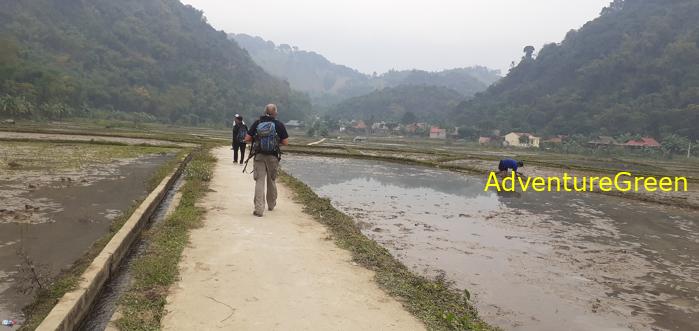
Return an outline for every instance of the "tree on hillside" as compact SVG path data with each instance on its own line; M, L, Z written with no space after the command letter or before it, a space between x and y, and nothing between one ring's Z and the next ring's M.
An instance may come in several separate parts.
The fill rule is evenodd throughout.
M136 120L156 118L162 122L221 124L235 113L251 115L270 102L277 103L284 111L285 118L303 119L310 106L309 97L292 92L288 85L266 73L254 63L247 53L223 34L207 24L202 11L175 1L151 0L129 1L111 1L107 0L77 1L32 0L28 1L4 1L0 6L0 97L2 101L2 113L29 118L61 118L87 115L84 109L91 109L90 115L111 118L124 116Z
M527 59L532 59L535 49L533 46L529 45L527 46L525 46L523 50L525 54L524 58Z
M0 45L3 45L0 48L0 68L5 66L10 67L16 65L18 61L19 48L14 40L8 38L0 37Z
M690 144L690 140L684 137L680 136L676 134L670 134L663 136L661 145L664 151L668 153L674 153L679 154L686 153L688 148Z
M402 124L408 124L415 123L417 120L417 116L411 111L409 111L405 113L402 118L401 121Z
M497 130L526 130L550 134L617 135L627 132L638 133L657 138L668 132L694 140L699 138L699 70L696 64L699 57L699 27L696 19L699 15L699 1L693 0L619 0L612 3L604 14L575 31L569 32L561 42L544 45L535 55L533 47L525 46L522 61L510 70L507 76L455 110L453 119L457 124L483 126L487 123L495 123Z

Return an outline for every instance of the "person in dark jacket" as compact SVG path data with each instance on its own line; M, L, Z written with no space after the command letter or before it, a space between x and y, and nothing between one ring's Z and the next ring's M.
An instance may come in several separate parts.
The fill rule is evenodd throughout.
M244 163L245 154L246 146L245 135L246 137L248 129L243 121L243 117L237 113L235 116L235 123L233 129L233 135L232 142L233 140L234 159L234 163L238 163L238 155L240 152L240 159L239 163L242 164Z

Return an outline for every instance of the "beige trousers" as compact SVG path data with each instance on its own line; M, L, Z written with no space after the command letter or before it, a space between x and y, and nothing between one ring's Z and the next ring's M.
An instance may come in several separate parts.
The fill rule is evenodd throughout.
M256 182L254 200L255 212L261 215L264 213L265 207L265 181L266 183L266 202L270 210L276 206L277 193L276 182L279 160L276 155L257 154L254 158L254 169L253 176Z

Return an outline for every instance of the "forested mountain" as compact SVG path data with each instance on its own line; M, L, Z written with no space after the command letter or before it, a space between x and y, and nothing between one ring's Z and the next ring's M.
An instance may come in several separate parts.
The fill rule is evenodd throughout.
M267 102L279 103L283 118L302 118L304 110L311 106L306 96L291 91L288 84L266 73L250 59L249 55L228 39L226 34L211 27L199 10L175 0L77 0L67 1L45 0L7 0L0 3L0 115L17 117L110 116L117 114L123 117L149 119L190 124L219 123L236 113L257 114Z
M366 75L348 67L332 63L323 56L313 52L304 51L286 44L277 45L270 41L266 41L259 37L255 37L244 34L235 34L230 36L250 53L253 59L268 72L289 82L292 88L308 93L318 105L334 104L345 99L369 93L377 89L402 85L430 85L447 87L457 91L467 97L484 90L492 83L500 78L498 71L482 67L461 68L436 72L429 72L420 70L390 71L381 75Z
M431 123L448 122L448 116L453 108L464 99L463 95L451 89L438 86L416 85L403 85L395 87L391 87L375 91L369 94L348 99L332 107L328 114L331 119L378 121L403 122L407 124L419 121L427 121Z
M484 130L498 128L554 134L647 134L659 137L672 133L695 139L699 137L699 0L615 0L595 19L576 31L570 31L561 43L545 45L535 58L532 48L528 47L522 60L508 75L472 100L462 103L453 114L461 124Z
M272 75L287 80L294 89L307 93L313 98L316 103L325 104L333 103L345 98L369 93L374 89L370 83L370 77L348 67L332 63L321 55L314 52L304 51L286 44L275 45L273 42L244 34L231 34L230 38L234 39L241 47L248 51L254 61Z
M493 70L480 66L473 67L450 69L438 72L429 72L421 70L408 70L398 71L392 70L378 77L375 82L384 86L413 85L430 85L447 87L457 91L465 96L472 96L476 93L483 91L489 86L501 78L498 70Z

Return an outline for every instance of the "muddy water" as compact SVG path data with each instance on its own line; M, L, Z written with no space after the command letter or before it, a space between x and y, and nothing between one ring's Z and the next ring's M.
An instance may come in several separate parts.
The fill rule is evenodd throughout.
M0 223L0 312L2 319L11 318L22 320L21 309L33 299L33 283L27 260L32 262L40 279L44 281L70 266L88 250L93 243L107 232L114 218L134 204L134 200L140 199L148 195L146 181L150 178L156 169L174 155L156 155L143 157L118 166L116 170L95 180L85 180L85 182L59 182L24 193L17 197L40 210L40 222L19 222ZM15 187L17 183L4 183L0 181L0 186Z
M116 273L110 277L109 281L105 285L96 300L90 312L88 313L79 329L84 331L105 330L109 325L118 307L118 302L122 295L131 285L133 279L132 270L133 263L143 254L150 245L150 241L138 238L122 261ZM150 228L162 222L172 213L179 203L179 198L178 193L184 182L183 177L179 177L174 184L169 190L150 218L147 227Z
M309 185L321 196L329 197L337 208L354 217L364 233L386 247L399 259L417 272L430 276L443 273L459 287L469 289L474 295L474 301L484 319L507 330L699 330L699 212L665 207L595 194L559 193L521 193L500 195L483 191L485 178L420 167L370 161L298 156L285 156L283 168Z

